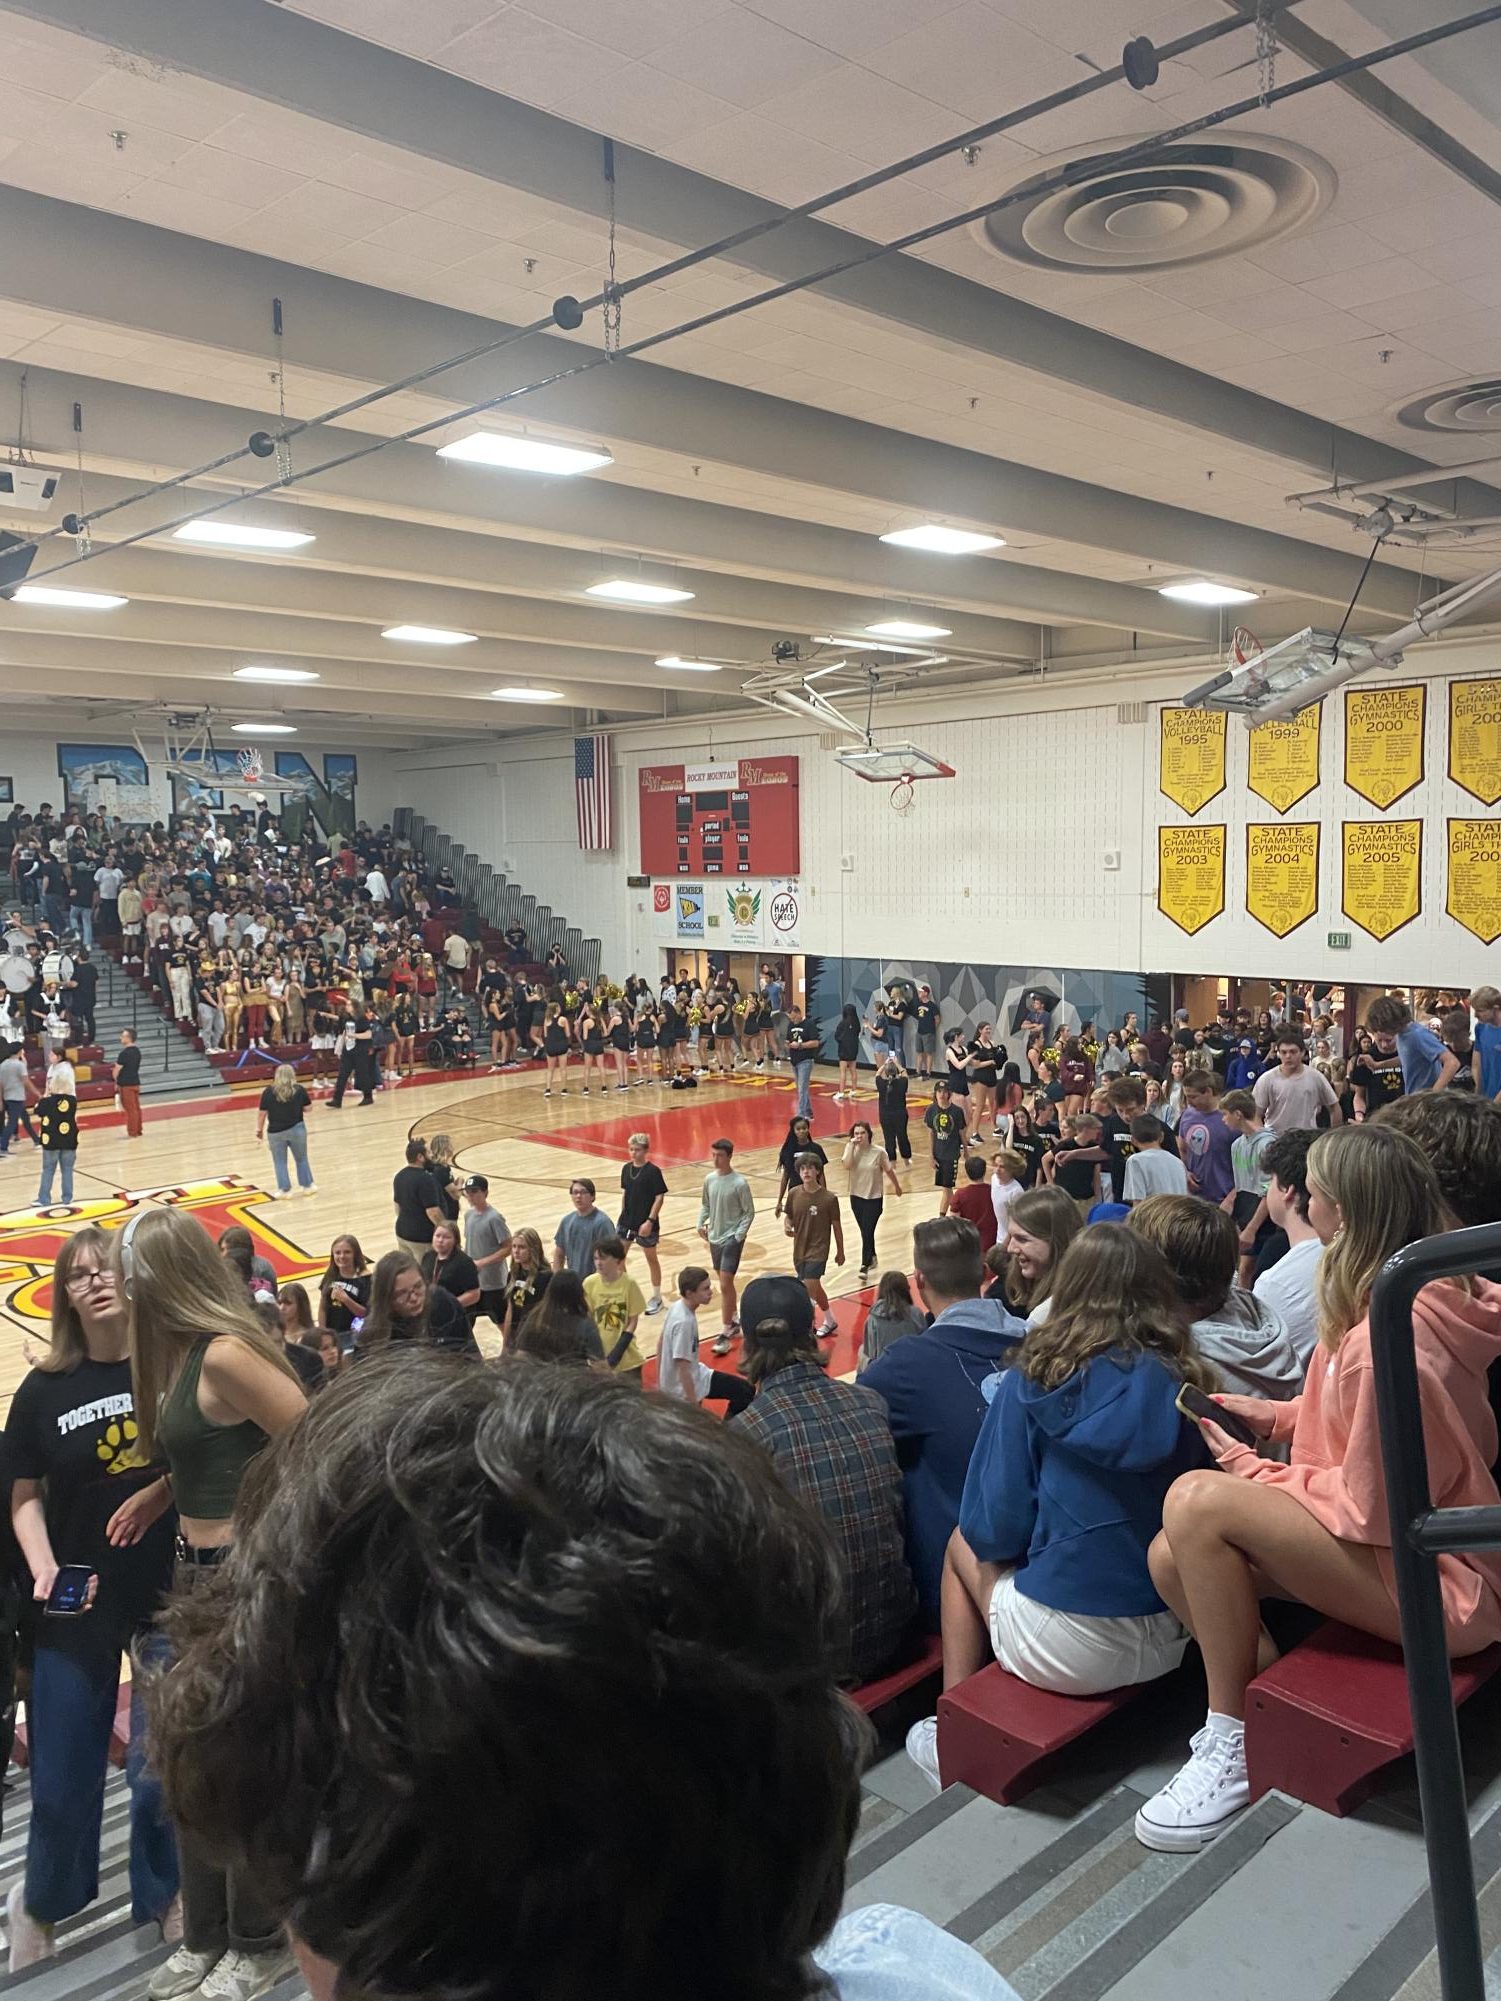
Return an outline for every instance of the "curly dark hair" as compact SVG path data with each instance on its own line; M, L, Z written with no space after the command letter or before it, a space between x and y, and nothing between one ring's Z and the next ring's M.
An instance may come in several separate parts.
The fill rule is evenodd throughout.
M821 1987L808 1957L838 1916L869 1728L835 1688L830 1642L841 1607L840 1563L818 1520L786 1491L763 1451L690 1407L599 1376L518 1358L493 1371L413 1350L376 1357L329 1389L246 1473L230 1561L170 1605L166 1623L179 1663L151 1687L153 1746L174 1818L212 1855L246 1868L293 1935L340 1970L342 1992L453 2001L574 2001L580 1993L653 2001L668 1992L714 1994L717 2001L808 2001ZM725 1844L734 1854L733 1933L726 1934Z

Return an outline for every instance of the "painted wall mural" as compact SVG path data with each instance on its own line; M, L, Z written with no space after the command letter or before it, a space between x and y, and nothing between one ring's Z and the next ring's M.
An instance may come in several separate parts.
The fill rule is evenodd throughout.
M134 745L59 743L56 764L64 785L65 804L87 811L102 806L135 823L166 817L167 811L223 810L224 791L204 778L174 772L169 782ZM290 839L299 840L310 818L324 833L354 833L358 758L352 753L323 752L320 774L303 751L277 751L274 762L275 776L290 781L288 789L268 798L274 811L279 801L283 826ZM206 774L238 775L239 748L215 748L200 755Z

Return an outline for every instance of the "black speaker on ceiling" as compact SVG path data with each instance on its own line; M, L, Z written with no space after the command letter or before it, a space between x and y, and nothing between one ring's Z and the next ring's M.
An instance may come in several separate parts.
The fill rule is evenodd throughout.
M7 595L24 581L37 554L37 545L12 533L0 531L0 596Z

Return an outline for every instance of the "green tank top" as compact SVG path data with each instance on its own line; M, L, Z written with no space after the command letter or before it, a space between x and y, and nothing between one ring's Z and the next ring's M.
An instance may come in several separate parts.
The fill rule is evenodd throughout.
M157 1428L158 1444L171 1472L174 1502L180 1514L203 1520L227 1519L233 1513L245 1466L267 1444L267 1435L249 1419L230 1426L214 1424L203 1415L198 1403L198 1389L208 1338L196 1342L161 1406Z

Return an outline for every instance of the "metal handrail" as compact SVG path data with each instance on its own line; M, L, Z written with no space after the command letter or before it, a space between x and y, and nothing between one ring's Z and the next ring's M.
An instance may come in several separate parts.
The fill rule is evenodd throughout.
M1485 2001L1485 1978L1464 1776L1436 1557L1455 1550L1501 1549L1501 1506L1437 1510L1432 1502L1413 1330L1413 1308L1419 1291L1433 1281L1501 1266L1501 1222L1422 1239L1398 1251L1383 1265L1372 1291L1370 1311L1372 1358L1395 1577L1443 2001Z

